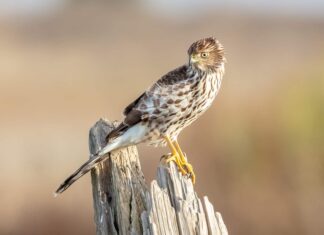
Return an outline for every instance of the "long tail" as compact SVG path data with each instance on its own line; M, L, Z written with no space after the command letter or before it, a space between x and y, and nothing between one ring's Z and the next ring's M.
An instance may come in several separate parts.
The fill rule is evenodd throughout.
M131 145L131 144L135 144L139 143L143 139L147 132L147 127L143 125L135 125L130 128L124 133L120 136L114 139L103 148L99 152L94 155L77 170L64 181L58 188L55 192L54 197L65 191L69 187L77 180L96 166L100 162L107 158L106 154L114 150Z
M55 196L62 193L63 192L68 188L77 180L88 172L96 166L96 164L106 159L108 157L105 155L113 150L120 148L120 142L116 141L107 144L107 145L97 153L94 155L78 169L65 180L58 188L55 192L54 195Z

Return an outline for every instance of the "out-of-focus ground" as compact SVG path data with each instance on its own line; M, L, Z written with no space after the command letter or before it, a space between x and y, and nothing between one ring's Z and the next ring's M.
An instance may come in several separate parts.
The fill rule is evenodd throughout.
M53 199L52 193L65 177L88 158L88 128L102 116L112 120L121 119L121 110L163 74L187 61L186 50L191 43L199 38L215 35L225 46L227 55L226 75L220 93L211 109L198 121L182 133L180 141L196 171L197 177L196 190L200 196L208 195L217 210L221 212L230 234L268 235L277 234L322 234L324 230L323 216L324 202L324 20L302 17L241 14L242 12L213 8L198 17L176 20L157 15L154 11L138 6L81 3L70 5L54 14L38 17L7 19L0 19L0 145L2 161L0 165L0 234L95 234L89 174L84 177L60 197ZM148 183L154 178L160 156L168 150L140 146L141 163Z

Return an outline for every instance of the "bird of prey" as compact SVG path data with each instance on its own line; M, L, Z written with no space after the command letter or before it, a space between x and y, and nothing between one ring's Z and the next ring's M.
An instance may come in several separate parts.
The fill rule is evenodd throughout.
M192 166L188 163L186 158L177 141L177 137L183 129L189 125L199 117L210 107L220 88L224 72L224 67L225 59L223 46L213 37L208 37L195 42L189 47L188 51L189 59L187 63L171 71L159 79L133 102L125 108L123 113L125 117L122 123L107 136L107 144L69 177L63 182L57 190L55 194L62 193L74 182L93 168L100 162L107 158L107 153L120 148L141 143L146 143L157 146L163 146L167 145L170 149L171 153L165 156L167 162L174 161L181 173L185 175L189 175L194 183L195 177Z

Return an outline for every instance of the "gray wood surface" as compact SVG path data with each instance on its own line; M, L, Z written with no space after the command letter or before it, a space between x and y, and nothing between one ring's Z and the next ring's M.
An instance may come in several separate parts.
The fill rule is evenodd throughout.
M101 163L91 172L92 178L93 197L95 214L96 232L97 235L126 235L130 234L161 235L227 235L228 233L220 213L214 211L214 208L205 195L202 200L198 198L190 179L180 174L173 163L166 165L161 163L158 168L157 175L157 179L150 183L150 187L146 186L144 177L141 169L137 150L135 146L131 146L120 150L113 151L109 156L105 162ZM113 124L101 119L90 129L89 140L90 153L95 153L106 144L104 139L109 132L114 128Z

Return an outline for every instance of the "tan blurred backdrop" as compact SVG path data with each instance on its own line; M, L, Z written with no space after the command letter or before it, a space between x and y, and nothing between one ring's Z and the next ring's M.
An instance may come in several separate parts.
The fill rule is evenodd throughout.
M220 93L211 109L180 136L180 141L195 169L197 176L196 190L200 196L207 194L217 210L221 212L231 234L267 235L278 234L323 234L324 185L324 17L318 14L289 11L289 5L284 9L268 11L266 5L262 10L215 4L190 5L183 1L173 5L144 0L131 4L126 1L95 1L91 4L86 1L37 1L22 1L22 5L14 12L15 6L2 4L0 14L0 142L1 155L0 174L0 234L95 234L93 216L90 179L89 175L84 177L60 197L53 199L52 193L61 181L88 157L88 128L102 116L112 120L121 119L121 110L163 74L187 61L186 50L193 41L206 36L215 36L225 45L227 56L226 75ZM139 146L141 162L147 181L153 180L160 156L168 150Z

